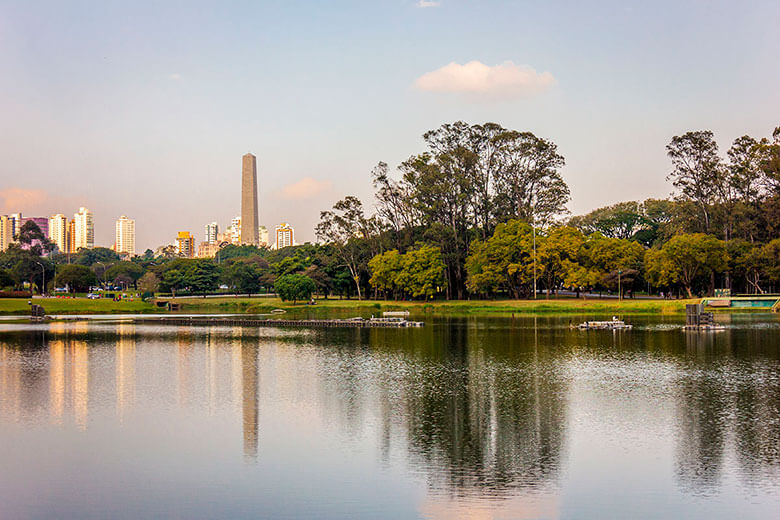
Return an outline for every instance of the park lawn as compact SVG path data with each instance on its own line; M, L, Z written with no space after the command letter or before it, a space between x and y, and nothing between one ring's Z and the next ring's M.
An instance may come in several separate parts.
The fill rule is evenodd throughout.
M43 307L47 315L68 314L126 314L159 312L152 304L139 299L116 301L109 299L102 299L92 300L85 298L34 298L32 302ZM10 298L8 299L0 299L0 315L30 315L29 299L20 299Z
M297 310L320 314L331 312L377 313L390 310L407 310L416 313L451 314L505 314L514 313L547 314L622 313L649 314L663 314L684 313L686 303L697 303L701 300L630 300L590 299L586 300L573 298L528 300L489 300L413 302L405 301L365 300L318 299L315 307L308 306L301 302L295 304L271 297L239 298L206 298L188 297L175 299L181 306L181 312L212 313L267 313L274 309Z

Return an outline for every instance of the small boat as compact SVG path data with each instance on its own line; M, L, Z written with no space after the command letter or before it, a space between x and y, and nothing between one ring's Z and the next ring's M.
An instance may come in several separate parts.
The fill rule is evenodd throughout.
M577 328L581 330L629 330L633 328L632 324L627 324L623 321L613 316L612 320L606 321L586 321L578 325Z

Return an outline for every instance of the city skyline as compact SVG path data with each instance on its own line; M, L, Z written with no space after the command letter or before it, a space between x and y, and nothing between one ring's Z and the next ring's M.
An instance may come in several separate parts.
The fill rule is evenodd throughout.
M643 4L607 2L596 5L502 3L479 5L447 0L423 9L412 0L396 3L246 4L240 10L214 4L189 11L148 3L67 6L51 2L5 4L0 10L0 89L2 177L0 214L20 211L27 215L69 214L61 208L89 207L95 214L96 243L111 245L114 219L124 212L138 219L138 249L155 248L181 229L200 230L206 221L228 222L237 212L240 181L235 175L237 157L251 149L262 161L261 217L268 225L293 219L301 241L313 240L318 216L346 193L373 205L370 171L381 160L393 167L425 148L420 135L446 122L497 123L553 140L567 161L561 173L573 192L569 210L576 215L620 200L669 196L667 145L671 137L693 129L713 129L723 152L740 135L769 136L780 110L780 70L769 66L780 43L774 21L780 17L780 4L760 0L738 7L730 2Z

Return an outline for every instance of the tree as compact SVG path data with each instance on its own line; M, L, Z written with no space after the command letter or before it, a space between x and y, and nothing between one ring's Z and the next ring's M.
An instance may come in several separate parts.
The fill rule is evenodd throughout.
M18 243L25 249L29 250L36 256L41 256L45 253L50 253L54 250L55 246L42 231L38 225L32 220L27 220L21 227L19 232L15 238Z
M85 292L97 283L97 278L93 271L87 267L82 265L73 264L71 265L64 265L60 267L55 278L55 284L60 287L67 286L70 292Z
M249 295L260 292L262 271L256 264L249 262L235 261L223 268L222 279L226 285L233 289L236 294L241 293Z
M160 282L158 277L151 271L147 271L137 282L138 288L144 293L150 293L154 294L159 290Z
M432 246L423 246L418 249L409 251L402 256L401 269L397 276L396 284L416 298L421 297L430 298L447 284L443 273L445 268L440 249Z
M311 298L312 293L316 290L316 286L313 280L305 275L297 274L290 274L278 277L274 285L275 291L283 301L287 301L292 300L294 304L299 300L307 300Z
M468 290L479 293L492 293L500 289L507 290L515 299L530 294L530 284L533 278L533 263L532 230L528 224L517 220L511 220L497 226L492 236L486 241L476 241L472 243L472 252L466 261L466 267L468 274Z
M16 284L16 281L12 274L11 270L4 268L0 268L0 289L3 289L7 287L10 287Z
M554 291L565 278L570 275L585 241L584 237L580 231L572 227L565 226L552 229L547 235L540 240L537 249L537 261L540 272L546 282L547 294L549 298L550 291Z
M632 239L638 232L647 227L646 220L641 212L640 205L637 201L628 201L597 209L583 216L573 217L568 224L577 228L585 234L599 233L610 238Z
M218 287L220 275L217 265L209 259L199 259L191 263L184 273L185 277L184 282L192 293L201 293L205 299L207 292L213 291Z
M369 282L372 286L385 292L389 291L393 293L397 300L397 289L399 289L399 277L403 269L403 257L396 249L374 256L368 263L368 268L372 275Z
M640 271L645 252L644 248L636 242L617 238L608 238L595 234L589 238L585 246L588 267L591 271L593 279L597 280L602 285L611 289L617 289L619 284L622 292L636 281Z
M679 136L674 136L666 148L674 169L667 177L679 191L682 198L695 202L701 212L704 223L704 232L710 232L710 206L717 201L722 193L725 175L725 171L721 159L718 154L718 148L711 131L692 131Z
M144 268L132 261L120 261L110 266L104 273L104 278L116 282L121 278L128 280L135 286L137 281L144 273Z
M77 264L91 266L99 262L106 264L114 263L120 260L119 256L112 250L104 247L95 247L91 249L80 248L75 255L72 255L71 262Z
M668 263L666 270L669 274L669 281L679 281L686 291L689 298L693 297L692 288L697 278L704 275L712 276L716 273L725 271L728 266L728 257L724 242L712 236L700 233L693 234L682 234L674 237L662 247L663 261Z
M164 272L160 285L160 289L163 291L170 291L175 299L176 296L176 291L186 287L186 277L184 273L177 269L171 269Z
M365 269L368 257L364 241L368 239L372 225L371 219L366 218L363 211L362 203L355 197L349 196L333 205L333 211L323 211L320 215L320 221L316 229L317 238L331 245L343 264L347 267L355 283L359 301L361 298L360 274Z

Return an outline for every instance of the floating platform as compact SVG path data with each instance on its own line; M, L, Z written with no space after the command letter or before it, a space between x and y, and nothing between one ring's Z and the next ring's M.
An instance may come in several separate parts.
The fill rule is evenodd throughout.
M613 320L605 321L587 321L580 324L575 328L582 330L631 330L633 326L615 318Z
M300 320L286 319L264 319L233 317L207 317L165 316L167 317L149 318L139 317L133 318L133 322L139 324L161 324L187 326L191 325L208 326L274 327L328 328L403 328L424 327L424 322L409 321L401 318L377 318L365 319L361 318L339 319L304 319Z
M694 332L711 332L722 331L726 330L726 327L722 325L712 324L704 324L702 325L687 325L683 327L683 331Z

